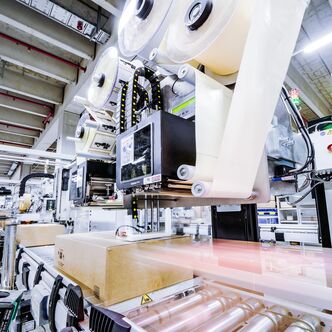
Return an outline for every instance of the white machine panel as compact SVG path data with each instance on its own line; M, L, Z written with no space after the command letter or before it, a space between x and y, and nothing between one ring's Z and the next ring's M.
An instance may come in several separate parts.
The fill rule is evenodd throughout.
M315 148L315 159L317 171L323 174L328 174L332 172L332 129L325 129L327 130L316 131L310 135L310 136Z

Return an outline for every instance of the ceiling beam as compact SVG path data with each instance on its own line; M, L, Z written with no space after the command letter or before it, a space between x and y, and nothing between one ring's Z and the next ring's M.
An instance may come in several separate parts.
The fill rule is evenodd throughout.
M121 10L118 8L113 4L109 1L105 0L92 0L92 2L93 2L99 6L103 8L110 13L117 17L120 17L121 15Z
M65 59L71 62L79 64L82 58L75 55L67 52L63 49L59 48L52 44L44 41L38 38L23 31L17 29L11 26L0 21L0 33L9 36L14 39L20 40L25 42L26 44L31 45L32 48L36 48L50 53L63 59Z
M32 138L15 135L11 133L1 133L0 131L0 141L5 142L12 143L16 143L28 146L32 146L34 142L34 139Z
M331 115L329 108L324 101L316 92L310 85L307 81L291 63L288 69L288 72L285 81L291 88L297 88L300 92L300 97L303 101L317 116L322 117L329 115Z
M40 100L55 104L59 104L62 103L63 97L63 88L29 76L20 73L5 69L2 78L0 75L0 88L9 91L17 93Z
M60 81L66 83L72 83L76 81L77 75L77 69L70 67L59 61L50 57L32 50L27 49L25 46L20 45L8 40L2 38L0 44L0 58L8 62L46 76Z
M38 13L15 1L11 0L1 0L1 4L0 21L14 27L19 30L26 32L44 41L52 44L68 52L85 59L91 60L94 55L94 44L84 37L60 24L49 19L43 15Z
M37 131L41 131L45 128L40 117L35 116L28 114L18 112L14 111L10 111L9 109L2 107L0 107L0 123L3 124L7 124L17 126L24 128L29 128L33 129Z
M48 105L44 104L44 105L38 102L31 101L29 100L25 100L25 98L21 98L17 96L4 93L0 92L0 106L1 106L14 110L23 112L34 115L39 116L43 118L46 118L51 111L53 111Z
M32 132L28 130L19 128L15 128L1 124L0 125L0 133L6 133L15 135L23 137L31 138L35 139L38 138L39 134L40 133L36 131Z
M3 144L1 145L11 146L25 148L31 148L32 146L28 144L20 143L4 140L0 140L0 145Z

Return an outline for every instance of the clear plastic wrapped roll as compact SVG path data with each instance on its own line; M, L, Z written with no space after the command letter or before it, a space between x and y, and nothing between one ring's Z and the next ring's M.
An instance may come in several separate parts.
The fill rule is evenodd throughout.
M125 56L134 56L140 53L145 49L145 54L147 57L152 49L159 46L162 40L168 24L169 15L172 5L173 0L127 0L126 4L119 23L118 34L118 41L120 52Z
M87 98L90 104L97 108L101 108L105 105L109 98L111 94L115 84L117 78L119 61L118 53L116 48L111 47L104 51L94 69L91 80Z
M166 42L167 54L171 60L177 63L183 63L188 62L194 59L203 64L216 74L221 75L228 75L237 72L239 69L247 35L250 25L253 9L256 1L252 0L183 0L177 2L175 14L170 23L166 38Z

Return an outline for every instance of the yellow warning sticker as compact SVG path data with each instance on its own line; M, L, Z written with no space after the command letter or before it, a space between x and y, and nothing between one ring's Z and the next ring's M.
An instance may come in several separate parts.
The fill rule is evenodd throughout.
M144 294L141 299L141 305L143 305L149 303L153 301L148 294Z

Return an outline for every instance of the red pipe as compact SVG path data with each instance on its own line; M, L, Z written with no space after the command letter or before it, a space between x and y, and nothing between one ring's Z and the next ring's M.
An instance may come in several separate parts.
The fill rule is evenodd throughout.
M17 143L5 141L0 140L0 144L7 145L12 145L22 147L32 147L32 145L26 144Z
M29 50L34 50L34 51L54 59L58 61L62 62L67 65L70 66L77 68L85 72L86 71L86 67L82 67L81 65L75 63L48 52L36 47L17 39L13 37L7 35L3 33L0 33L0 37L12 42L20 45L25 47Z
M44 130L42 129L37 128L35 129L28 127L27 127L23 125L11 124L4 122L0 121L0 125L4 125L10 127L22 129L39 132L41 132Z
M53 108L51 106L38 102L34 101L24 98L11 95L8 93L0 92L0 95L13 99L14 101L17 100L29 103L40 106L46 108L50 109L53 113L54 112Z
M54 112L49 112L45 119L43 121L44 126L45 125L50 122L50 119L54 116Z

